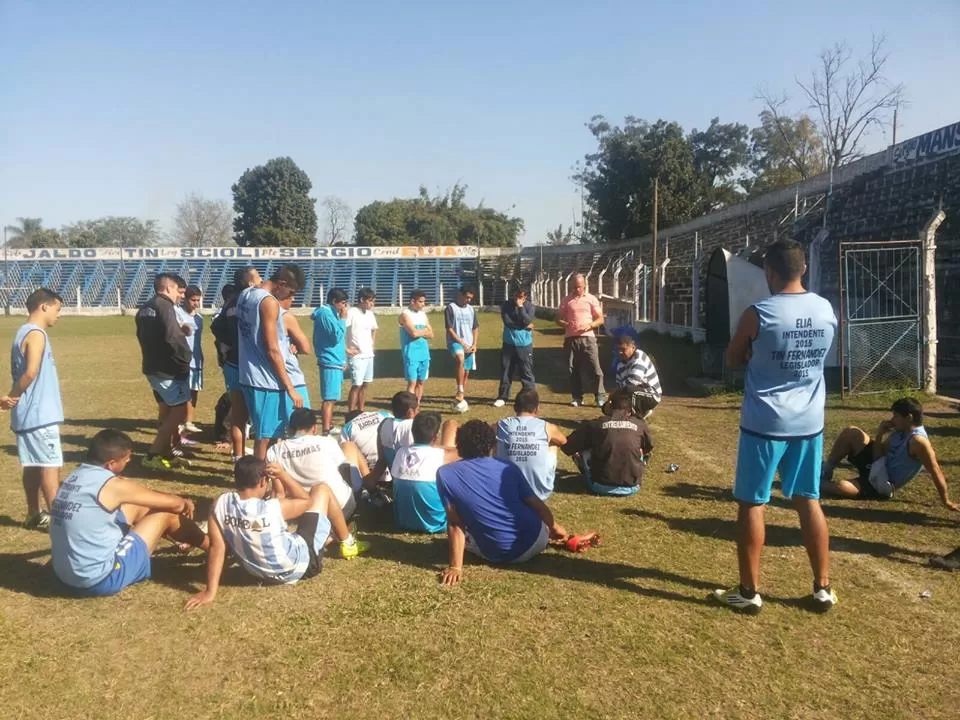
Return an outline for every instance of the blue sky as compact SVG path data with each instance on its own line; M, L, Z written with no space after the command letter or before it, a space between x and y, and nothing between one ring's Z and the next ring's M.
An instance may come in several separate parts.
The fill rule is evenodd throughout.
M168 224L178 201L190 191L230 201L230 186L245 169L279 155L289 155L312 177L314 197L340 196L355 209L372 200L415 195L420 183L438 192L460 182L469 185L468 200L515 213L526 220L525 244L535 243L557 223L569 224L580 202L569 178L572 166L594 147L584 123L596 113L618 122L626 115L677 120L687 128L706 126L713 116L754 125L759 107L753 98L758 87L793 90L793 78L811 70L821 47L842 39L861 51L874 33L887 33L891 54L890 77L906 84L910 105L901 114L900 139L960 120L960 97L955 80L960 61L960 4L955 0L922 0L914 5L883 0L809 1L786 8L774 2L569 2L565 0L469 3L443 2L35 2L0 0L0 224L22 216L42 217L47 227L105 215L134 215ZM876 150L891 139L878 134L871 141Z

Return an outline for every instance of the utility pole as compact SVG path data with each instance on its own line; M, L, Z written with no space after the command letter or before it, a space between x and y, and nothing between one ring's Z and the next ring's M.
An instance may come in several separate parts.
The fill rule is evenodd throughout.
M650 276L650 292L651 296L650 303L651 312L649 320L656 323L657 317L657 299L658 293L657 272L659 260L658 233L659 182L659 176L656 176L654 180L652 227L652 253L653 259Z
M893 116L893 126L892 141L892 145L897 145L897 132L898 116L899 104L895 106Z

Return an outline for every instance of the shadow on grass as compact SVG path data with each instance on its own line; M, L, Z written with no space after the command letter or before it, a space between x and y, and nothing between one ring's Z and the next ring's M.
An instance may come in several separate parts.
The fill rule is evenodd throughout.
M716 518L674 518L637 508L628 508L620 510L623 514L639 518L664 522L670 529L704 537L735 542L736 532L736 521ZM832 549L837 551L868 555L879 558L891 559L908 565L919 565L916 561L902 558L897 555L926 559L928 554L886 543L831 534L830 540ZM799 528L768 524L766 526L766 545L772 547L793 547L803 545Z
M515 565L499 566L500 568L528 574L549 576L554 578L592 584L633 593L641 596L699 605L710 604L705 594L717 586L708 582L683 576L656 568L649 568L597 560L589 557L576 557L554 550L548 550L529 562ZM683 585L700 592L694 595L638 584L641 580L646 580Z

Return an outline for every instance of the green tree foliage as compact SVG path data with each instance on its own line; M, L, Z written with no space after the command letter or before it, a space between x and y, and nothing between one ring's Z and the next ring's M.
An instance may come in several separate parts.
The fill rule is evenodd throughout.
M140 247L158 245L162 239L156 220L144 221L134 217L118 216L109 216L96 219L83 221L63 226L60 231L63 247Z
M7 247L14 248L25 248L32 247L33 237L43 230L41 218L17 217L17 225L9 225L4 228L5 232Z
M558 224L557 228L548 232L546 236L546 244L552 246L563 246L577 243L577 239L573 227L568 227L564 228L563 224Z
M743 196L738 177L743 171L747 161L747 127L739 124L722 124L715 118L707 130L686 134L679 124L662 120L653 123L630 116L626 118L622 127L612 125L601 116L596 116L586 125L598 142L597 152L587 155L584 164L574 178L586 191L588 210L585 220L589 232L602 241L615 241L643 235L649 232L653 216L653 190L655 178L659 178L659 221L665 225L673 225L738 200Z
M759 114L761 125L751 131L752 156L749 164L754 176L748 184L750 194L755 195L804 181L826 170L826 154L823 142L813 121L806 114L793 118L782 115L774 108L766 108Z
M232 187L236 217L233 222L235 240L239 246L313 246L316 241L318 223L314 199L308 196L313 186L306 173L289 157L271 159L265 164L247 170Z
M457 184L445 194L431 197L427 189L421 185L417 198L373 202L357 210L355 221L355 244L381 246L412 245L422 246L439 245L479 245L493 247L514 247L524 226L522 219L483 206L471 207L465 202L466 186Z

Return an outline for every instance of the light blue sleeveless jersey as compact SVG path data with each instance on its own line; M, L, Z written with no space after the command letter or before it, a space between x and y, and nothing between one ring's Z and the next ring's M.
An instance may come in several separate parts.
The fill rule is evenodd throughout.
M429 341L426 337L413 338L402 324L400 330L400 338L401 354L404 362L409 363L419 362L430 359ZM427 328L427 317L424 311L414 311L406 308L401 312L409 318L415 330L423 330Z
M237 299L237 315L239 346L239 362L240 384L255 388L275 390L282 389L267 356L266 347L261 337L260 303L271 294L260 288L251 287L244 290ZM277 321L277 339L286 365L289 348L279 311Z
M285 348L285 368L293 387L306 386L305 376L300 366L298 356L291 351L292 342L284 330L282 347ZM288 311L281 308L281 325L283 325L283 317Z
M837 326L837 320L829 301L813 293L775 294L753 305L759 319L759 333L752 345L752 355L746 368L745 389L740 423L743 430L759 436L782 439L812 437L822 432L824 421L825 387L823 372L825 358L833 342Z
M27 323L19 328L14 338L11 349L11 375L15 384L26 370L26 359L21 346L30 332L37 331L43 334L45 343L38 375L21 396L18 403L11 411L11 429L15 432L25 432L51 425L64 423L64 416L57 372L50 341L45 331L35 324Z
M902 488L919 473L923 467L921 462L909 455L909 441L914 437L928 437L926 430L923 426L914 427L910 432L902 433L896 432L891 435L888 442L886 456L887 472L890 483L896 489Z
M80 588L92 587L109 575L114 567L116 549L124 534L125 519L118 509L110 513L99 504L98 495L104 484L115 475L101 466L82 464L68 476L58 490L51 511L52 520L50 526L51 552L54 571L60 580L71 587Z
M519 467L534 493L543 501L553 493L556 469L556 456L549 452L549 439L544 420L531 416L515 416L502 419L497 424L497 448L496 457L513 462Z

